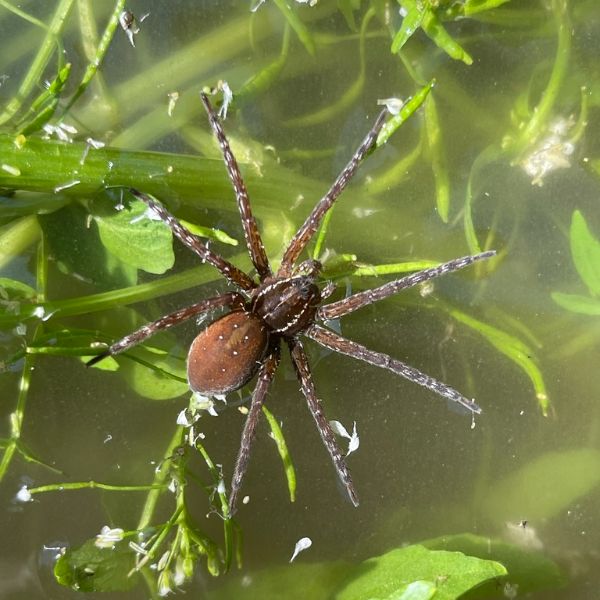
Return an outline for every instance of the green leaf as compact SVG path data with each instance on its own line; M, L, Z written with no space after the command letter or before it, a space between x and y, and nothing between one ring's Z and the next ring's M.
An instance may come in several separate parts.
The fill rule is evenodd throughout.
M444 223L448 222L450 198L450 184L447 160L447 154L444 150L438 113L433 94L430 95L425 103L424 111L425 123L429 152L429 156L434 177L436 190L436 208L441 219Z
M131 200L126 207L118 211L113 208L108 208L105 201L93 203L90 209L96 222L101 240L106 249L125 264L155 274L162 274L173 266L174 262L171 231L167 225L148 216L148 208L143 202L136 200Z
M357 31L356 21L354 17L354 11L361 9L360 8L360 0L337 0L338 9L344 17L349 28L353 31Z
M435 78L423 87L411 98L403 105L399 113L390 118L382 127L377 137L376 146L378 148L385 144L392 134L418 109L428 96L435 83Z
M591 315L600 315L600 300L588 296L584 296L573 294L568 294L557 292L553 292L551 295L552 299L561 307L575 313Z
M134 568L135 560L135 554L128 546L127 542L120 542L113 548L98 548L95 544L95 540L91 539L85 542L80 548L67 550L56 562L54 568L54 575L58 583L71 588L80 592L112 592L129 590L137 584L138 580L137 575L129 576L130 571Z
M557 452L548 452L489 486L482 505L485 515L494 521L518 521L522 519L533 520L548 519L562 513L572 504L591 492L600 482L600 451L593 449L584 448Z
M167 355L161 350L146 346L135 348L136 361L123 361L120 370L130 387L139 395L152 400L164 400L178 397L190 391L187 381L185 362L174 357ZM136 358L140 356L144 359Z
M281 427L272 413L263 404L262 410L268 422L271 432L271 436L277 446L277 450L282 461L287 482L291 502L295 502L296 492L296 486L297 486L295 469Z
M88 282L93 283L101 290L107 290L132 285L137 282L137 271L112 255L108 255L105 249L99 241L97 230L88 226L88 213L80 204L71 203L61 209L46 215L39 215L38 219L53 257L58 263L60 270Z
M460 60L468 65L472 64L472 58L450 35L443 26L433 10L428 7L419 9L419 3L415 0L400 0L400 3L407 13L407 18L410 18L410 27L418 22L419 15L421 21L420 25L423 30L432 41L452 58L456 60ZM394 40L394 48L404 42L399 32Z
M419 5L415 3L407 10L407 14L403 18L400 29L398 30L393 39L391 47L391 52L396 53L400 51L404 45L413 34L422 24L425 14L430 11L429 7L425 5Z
M600 242L591 233L583 216L579 210L573 212L570 233L571 252L575 266L581 278L593 295L600 295Z
M489 537L470 534L460 534L456 535L446 536L426 541L421 544L431 549L451 551L460 551L470 556L494 560L499 562L505 566L508 572L506 580L514 586L518 586L519 596L541 590L560 588L567 583L567 579L558 566L541 552ZM496 597L498 586L498 581L491 581L477 589L477 597L486 598Z
M510 1L511 0L466 0L460 8L462 9L462 13L467 16L494 9Z
M356 600L422 597L406 595L412 584L423 581L436 583L436 600L453 600L486 581L505 575L507 571L500 563L467 556L460 552L434 551L419 545L414 545L403 548L395 549L385 554L363 562L356 574L342 590L335 596L335 600Z
M0 277L0 301L32 299L36 297L36 291L30 286L20 281L8 278Z
M447 310L451 316L485 337L489 343L511 360L524 371L531 381L535 390L538 403L543 415L548 416L550 404L544 380L541 372L534 359L535 353L529 346L516 337L506 332L474 318L461 311L451 308Z
M230 245L235 246L239 245L237 239L233 238L223 231L215 228L201 226L179 218L179 222L196 235L224 243Z
M315 52L315 43L311 33L300 18L295 11L286 0L274 0L274 2L298 37L300 41L311 56L314 56Z

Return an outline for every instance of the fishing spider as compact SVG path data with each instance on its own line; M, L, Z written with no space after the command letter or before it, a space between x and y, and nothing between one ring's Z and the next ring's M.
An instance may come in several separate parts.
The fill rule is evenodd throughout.
M322 304L335 288L330 282L321 289L316 283L322 267L319 261L312 259L296 262L329 210L355 173L362 160L373 147L386 115L385 109L380 113L371 129L327 193L314 207L285 250L279 269L274 273L271 268L251 208L245 184L220 122L205 94L201 92L201 98L214 134L218 140L236 197L247 247L259 281L212 251L154 199L134 189L130 192L164 222L181 242L220 272L222 276L239 289L206 299L162 317L126 336L89 361L90 366L106 357L126 351L155 333L218 308L227 307L231 311L214 321L195 338L188 353L187 370L189 385L194 392L208 397L237 390L259 373L244 427L232 479L229 506L233 514L246 470L262 406L280 360L280 346L283 341L288 347L300 385L323 442L352 503L358 506L358 496L331 426L324 414L321 403L317 396L302 338L306 337L326 348L391 371L461 405L473 413L482 412L478 405L447 385L392 357L369 349L336 333L321 324L339 318L400 291L494 255L493 251L455 259L328 304Z

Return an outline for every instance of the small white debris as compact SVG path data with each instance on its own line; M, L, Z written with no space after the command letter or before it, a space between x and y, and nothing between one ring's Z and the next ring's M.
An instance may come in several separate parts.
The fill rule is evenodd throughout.
M148 555L148 551L144 548L144 542L141 543L143 544L139 544L131 540L128 544L129 548L131 548L135 553L139 555L144 556Z
M134 15L131 11L127 10L123 10L119 17L119 22L122 28L126 34L132 46L135 47L134 36L138 34L140 30L138 23ZM147 13L138 20L140 24L148 17L150 13Z
M233 100L233 93L229 85L226 81L219 81L217 86L219 90L223 92L223 102L218 112L218 116L224 120L227 118L227 112L230 105Z
M540 141L520 163L523 169L531 178L532 185L542 186L544 178L547 174L558 169L571 167L570 156L575 152L575 145L573 140L565 139L574 124L573 118L566 119L561 117L555 120L548 128L548 135Z
M88 137L86 140L87 145L93 149L100 149L104 147L105 147L105 143L101 141Z
M434 292L435 288L435 286L434 282L430 280L430 281L423 282L419 287L419 293L422 298L426 298L430 296Z
M177 492L178 488L178 483L176 479L172 478L167 487L167 488L170 492L174 494Z
M255 12L256 12L261 5L264 4L265 0L253 0L253 3L250 8L250 11L254 13Z
M45 138L48 139L53 136L54 136L61 141L70 143L74 142L72 136L78 133L78 130L73 126L67 124L63 122L56 125L53 125L47 122L42 128L45 133Z
M392 98L378 99L377 101L377 105L386 107L389 113L395 116L399 114L405 102L399 98L391 97Z
M221 479L218 484L217 489L217 493L221 494L225 494L226 490L226 488L224 480Z
M304 551L311 547L312 543L311 539L307 537L303 537L296 543L294 551L292 556L289 562L292 563L300 552Z
M378 212L379 212L379 210L373 209L369 209L361 207L356 207L352 209L352 214L357 218L364 218L369 217Z
M30 491L29 490L27 485L23 485L19 490L16 495L16 501L19 502L24 503L31 502L32 500L32 496Z
M32 313L34 317L38 318L43 320L45 316L45 310L43 306L37 306Z
M531 526L527 520L522 520L518 522L506 522L506 535L511 542L529 550L543 550L544 545L539 537L535 528Z
M187 427L191 427L192 423L188 418L188 413L187 409L182 409L184 410L181 410L177 417L176 424L180 426Z
M348 449L346 455L346 457L359 448L360 442L356 427L356 423L354 420L352 434L349 434L345 427L338 421L332 420L330 424L333 430L336 434L349 440Z
M26 335L27 331L27 326L23 323L18 323L13 330L14 335L18 336L22 336Z
M124 534L124 530L120 528L111 528L108 526L102 526L101 533L96 536L95 545L96 547L101 548L113 549L117 543L123 539Z
M6 164L2 164L1 166L2 170L13 176L17 177L21 175L21 171L16 167L11 165Z
M248 504L250 500L250 496L249 495L245 495L242 500L242 504L246 505Z
M168 93L169 103L168 101L167 113L169 117L172 117L173 112L176 104L180 97L179 92L175 91Z
M54 193L58 193L66 189L68 189L80 184L82 182L79 180L71 180L71 181L55 186L54 191Z
M104 445L105 444L109 442L112 441L113 438L111 434L107 434L107 435L103 441Z

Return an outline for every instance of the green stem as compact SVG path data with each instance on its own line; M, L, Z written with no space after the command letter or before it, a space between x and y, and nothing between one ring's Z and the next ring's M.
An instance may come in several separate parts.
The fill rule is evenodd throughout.
M170 470L167 466L163 465L156 470L152 485L147 488L152 490L147 496L136 530L142 530L150 525L158 500L165 487L165 482L169 476ZM163 462L168 462L173 455L177 447L182 444L185 431L183 427L179 426L169 442L166 449L163 454Z
M32 495L42 493L68 490L97 489L108 491L124 492L153 490L159 492L165 489L165 485L117 485L107 484L91 480L86 482L76 482L51 484L27 489Z
M572 29L567 9L568 5L567 0L553 0L553 10L558 32L558 43L552 71L547 85L538 104L533 111L533 115L519 137L515 144L518 153L525 148L531 146L532 142L541 134L544 129L558 97L559 92L566 76L570 58Z
M0 116L0 125L4 124L14 116L20 109L24 101L29 95L41 78L56 45L58 45L59 51L59 68L62 60L58 39L64 23L73 4L74 0L61 0L48 27L46 36L39 49L37 54L25 76L17 93L11 100L6 107L4 111Z

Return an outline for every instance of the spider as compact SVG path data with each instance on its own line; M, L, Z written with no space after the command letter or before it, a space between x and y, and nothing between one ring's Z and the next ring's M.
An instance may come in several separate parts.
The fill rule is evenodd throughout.
M117 341L86 364L91 365L107 357L126 351L155 333L218 308L230 308L229 312L213 321L192 342L187 359L187 378L192 391L207 397L223 394L239 389L258 374L244 428L232 478L228 509L233 515L246 470L262 406L280 361L280 344L287 345L307 405L339 477L353 505L358 506L358 496L335 435L318 398L302 338L308 338L328 349L388 370L422 386L478 414L482 411L477 404L447 385L392 357L369 349L334 332L326 326L328 321L339 318L398 292L439 276L468 266L477 261L492 257L496 252L490 251L455 259L328 304L322 303L333 293L334 285L328 282L322 289L316 283L322 267L318 260L308 259L297 264L297 260L319 227L324 217L356 172L361 162L373 147L386 116L385 108L379 115L359 147L326 193L314 207L285 250L278 270L273 272L267 257L239 168L221 124L206 95L200 94L213 132L220 146L228 175L234 189L248 251L256 272L258 281L215 253L153 198L135 189L129 190L170 228L176 237L204 261L216 268L227 281L239 289L203 300L164 316Z

